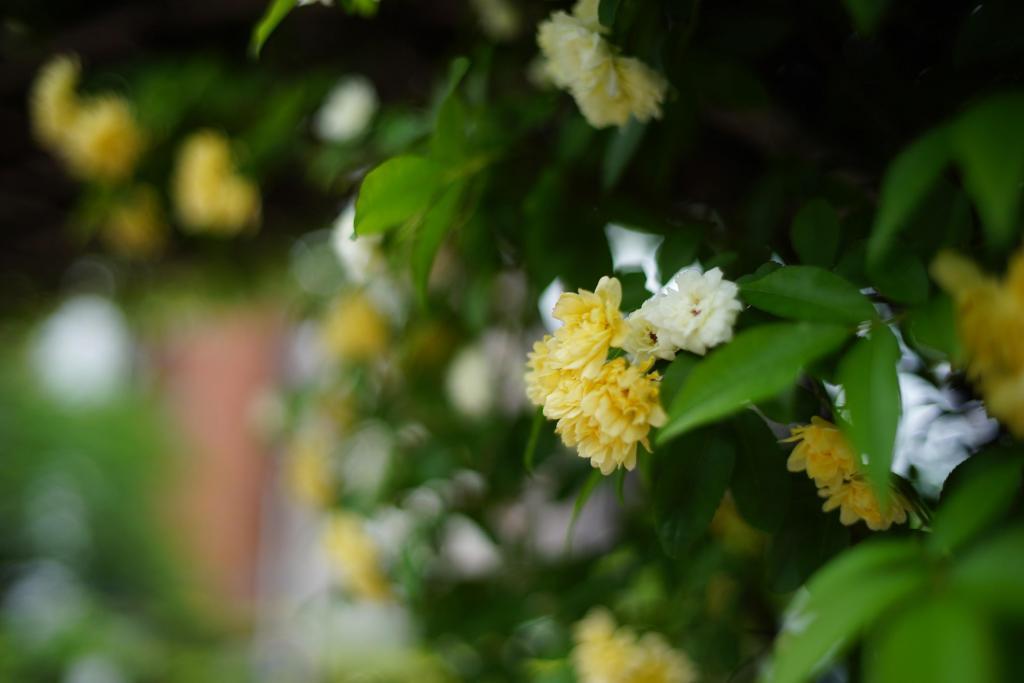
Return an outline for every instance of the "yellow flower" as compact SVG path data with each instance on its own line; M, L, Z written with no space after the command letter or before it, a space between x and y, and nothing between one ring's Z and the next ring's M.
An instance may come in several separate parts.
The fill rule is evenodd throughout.
M840 522L845 525L851 525L862 519L872 531L886 530L894 523L903 523L907 521L906 505L900 496L894 493L890 498L888 511L883 513L871 485L858 476L830 488L819 490L820 495L827 498L822 509L827 512L838 508L840 512Z
M383 574L377 548L374 542L364 530L363 521L358 515L346 512L336 512L329 520L324 542L330 560L342 577L347 588L360 598L377 601L386 600L391 597L391 590L386 578Z
M218 132L206 130L192 135L181 145L174 173L172 191L177 213L185 227L193 231L232 235L258 223L260 211L260 194L256 185L238 173L234 165L228 140Z
M575 644L571 657L578 680L582 683L690 683L697 678L695 668L685 653L672 649L661 635L650 633L639 638L631 629L617 626L607 610L599 608L593 610L574 627Z
M661 106L667 87L665 79L638 59L618 55L617 50L602 36L608 31L598 23L596 0L581 0L570 14L556 12L538 26L537 41L547 62L547 71L553 83L571 93L584 116L591 125L598 128L614 125L623 126L631 116L642 122L661 116Z
M968 376L975 382L986 401L988 411L1006 424L1017 437L1024 437L1024 345L1020 341L1024 336L1024 248L1013 255L1005 280L1001 282L981 272L974 263L952 252L941 252L931 265L932 277L953 297L956 306L958 335L963 345Z
M630 365L621 357L604 364L598 376L589 382L577 382L570 390L570 395L564 402L575 407L558 420L556 431L568 447L576 447L580 456L591 460L591 465L607 476L621 465L630 471L635 468L638 443L650 452L650 446L647 438L650 428L663 425L667 418L659 399L659 374L647 372L651 365L650 361L641 365Z
M324 344L331 353L342 360L352 362L365 362L381 356L388 347L390 340L390 331L388 323L366 294L359 292L354 292L338 298L331 307L323 321L321 331Z
M159 255L166 246L168 229L164 219L159 197L155 189L147 185L141 185L132 189L126 199L111 210L102 228L101 237L114 252L126 258L137 259L150 259Z
M602 277L593 293L582 289L575 293L563 293L554 307L553 316L565 324L553 334L558 343L551 350L554 360L562 370L578 370L584 379L591 379L599 373L611 347L621 345L628 331L619 309L622 294L620 282L616 278Z
M844 435L835 425L819 417L813 416L810 425L798 425L791 429L792 436L783 442L799 442L790 455L787 461L787 469L792 472L805 471L819 488L834 486L853 475L857 470L855 455Z
M119 96L106 95L83 100L63 143L62 152L71 172L83 179L110 182L123 180L130 176L144 147L144 137L135 119L128 101Z
M330 454L331 440L329 431L323 428L308 426L299 430L293 439L288 451L287 481L292 494L299 500L315 508L322 508L330 503L334 495L334 484L330 464Z
M68 56L59 56L50 60L41 70L32 87L29 102L33 130L40 143L54 150L59 150L78 113L79 105L76 89L80 74L80 64L76 58Z
M623 680L630 664L634 635L626 629L617 630L615 622L609 612L604 609L595 609L574 626L574 639L576 643L571 655L574 667L581 683L591 683L619 681Z

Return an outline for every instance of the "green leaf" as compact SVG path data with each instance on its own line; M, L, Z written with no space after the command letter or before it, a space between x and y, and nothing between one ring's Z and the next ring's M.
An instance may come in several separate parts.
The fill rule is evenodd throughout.
M871 282L883 295L898 302L913 305L924 303L928 298L930 286L926 268L918 256L908 251L901 251L886 258L880 263L868 263L868 274Z
M840 362L838 376L844 390L846 411L850 419L839 420L857 453L868 456L865 471L882 506L887 505L890 493L889 481L897 428L901 411L901 401L897 370L900 353L899 345L894 335L886 326L875 326L870 332L870 337L859 339Z
M657 441L661 445L692 429L734 413L750 403L773 396L793 383L806 365L834 350L847 338L849 331L841 326L809 323L778 323L758 326L740 333L735 339L703 360L691 373L685 385L671 404L668 423L658 434Z
M264 44L271 34L296 5L298 0L271 0L264 14L253 30L250 40L249 52L252 57L258 57Z
M839 219L831 204L822 199L813 199L804 205L795 216L790 231L791 242L802 263L828 268L834 263L839 243L840 233Z
M917 347L923 351L931 351L932 357L937 353L946 359L956 362L961 358L961 349L956 329L954 307L951 298L944 294L938 294L926 303L909 311L907 330L911 339Z
M987 99L966 112L955 124L953 139L958 160L963 172L964 187L976 203L991 245L999 249L1010 246L1019 230L1020 189L1024 181L1024 137L1020 133L1021 122L1024 118L1024 94L1008 94Z
M778 593L788 593L802 585L810 575L848 546L849 542L849 529L839 523L837 516L823 513L821 500L814 485L803 476L790 475L790 498L786 503L786 512L782 525L772 537L765 559L766 580L770 589Z
M754 280L744 282L741 286L741 296L743 300L760 309L779 316L816 322L846 323L852 325L877 317L871 302L853 284L829 271L813 266L785 266Z
M929 548L940 553L953 552L972 539L980 532L1001 518L1007 513L1020 489L1022 477L1022 464L1020 456L1012 455L1007 458L1002 450L996 450L974 456L960 467L968 466L971 471L949 494L943 496L933 518L932 533L928 539Z
M679 557L705 532L713 517L729 483L735 458L735 446L720 435L705 430L691 435L668 450L660 450L654 464L654 510L657 533L665 553L672 557Z
M578 494L575 502L569 524L567 528L565 543L567 549L571 548L571 544L574 528L579 516L596 487L604 478L599 470L593 469Z
M412 218L425 213L443 185L443 168L436 162L424 157L410 155L392 158L379 165L367 175L361 186L356 204L355 231L357 235L363 235L384 232Z
M948 595L921 602L882 620L869 639L865 651L865 680L869 683L906 683L910 681L927 681L931 683L986 683L1000 680L996 672L996 653L990 626L974 607Z
M441 160L457 160L466 156L467 138L468 124L467 126L468 113L465 105L457 92L452 92L443 101L438 111L433 135L431 139L431 151L434 158Z
M786 456L763 420L754 411L743 411L731 422L738 441L731 490L740 514L752 525L770 533L777 531L785 516L790 495L791 477L786 468Z
M524 469L532 475L537 447L541 430L546 421L544 416L542 407L538 407L531 422L530 432L525 450L523 455Z
M868 248L869 262L878 264L888 255L899 232L908 226L911 215L937 181L951 159L951 145L949 129L943 127L932 130L898 155L889 165L882 184L879 204Z
M926 563L921 562L915 545L902 540L864 544L841 555L814 576L807 585L807 591L799 593L788 610L782 632L777 640L774 658L766 680L775 683L801 683L810 679L847 647L880 616L899 602L906 599L926 584L928 576Z
M631 117L626 125L617 129L610 138L604 156L602 170L602 185L605 190L610 190L616 186L623 172L639 147L646 130L646 125Z
M457 182L447 187L425 213L413 239L411 268L413 279L421 304L426 302L428 280L435 257L446 236L456 225L467 183Z
M1024 581L1021 573L1024 566L1024 526L1017 526L998 535L974 549L955 564L949 575L950 586L973 602L995 612L1019 617L1024 614Z
M889 5L889 0L844 0L844 3L857 31L862 34L869 36L873 34Z

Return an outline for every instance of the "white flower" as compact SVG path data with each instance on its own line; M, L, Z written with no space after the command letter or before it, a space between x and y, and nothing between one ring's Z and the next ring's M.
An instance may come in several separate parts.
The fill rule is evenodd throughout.
M366 130L377 111L379 103L375 88L369 80L361 76L350 76L340 81L329 93L324 104L317 113L314 123L315 132L321 138L329 141L343 142L355 139Z
M597 0L579 0L571 15L558 11L538 26L537 41L547 61L548 75L555 84L571 93L585 118L595 128L626 125L631 116L642 122L661 116L661 105L668 85L663 77L636 58L620 56L615 48L601 35L607 31L597 20Z
M373 275L383 270L384 260L379 248L381 239L379 235L356 236L354 230L355 206L354 202L350 202L337 217L332 230L331 245L345 271L345 275L354 283L363 284L367 283Z
M720 269L714 268L702 274L697 268L682 270L662 292L649 299L627 319L629 330L623 349L639 357L656 356L670 361L679 349L702 355L710 348L731 340L736 318L742 306L737 298L738 288L732 281L724 280Z
M465 416L473 418L483 417L491 411L495 398L497 379L490 359L485 348L481 345L475 345L461 351L450 365L446 380L446 389L449 399L454 407Z

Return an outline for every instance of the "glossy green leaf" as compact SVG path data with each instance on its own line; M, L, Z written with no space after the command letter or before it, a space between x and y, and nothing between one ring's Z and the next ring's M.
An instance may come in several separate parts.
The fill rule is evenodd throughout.
M600 0L598 7L598 18L600 23L605 27L610 28L614 26L615 17L616 17L621 0Z
M908 598L926 584L928 577L927 566L919 560L915 546L905 540L866 544L845 553L817 573L807 584L806 591L798 594L787 612L782 632L777 641L775 653L766 678L773 683L802 683L811 679L825 666L837 657L866 629L895 604Z
M828 268L834 263L839 243L840 233L839 219L833 207L824 199L815 199L806 203L795 216L790 230L790 237L794 248L803 264Z
M654 464L654 508L656 529L663 548L668 555L679 558L693 543L705 533L729 484L735 459L735 446L721 436L708 431L702 431L676 442L670 449L660 451Z
M845 323L853 325L876 317L875 310L871 303L853 284L829 271L813 266L785 266L754 280L741 283L741 298L755 307L781 317L818 322Z
M424 157L410 155L392 158L373 169L363 181L356 204L355 233L361 235L379 233L395 227L414 217L424 214L442 187L444 169L436 162Z
M571 547L572 538L575 525L586 504L596 488L600 484L604 477L598 469L593 469L590 473L585 483L578 493L573 508L569 524L567 528L565 543L567 550Z
M253 30L250 40L249 53L254 57L258 57L266 41L276 28L297 4L297 0L271 0L264 14Z
M539 440L541 430L546 421L544 416L542 407L538 407L531 422L531 426L529 435L523 458L524 468L527 472L532 474L533 470L537 447Z
M622 174L639 147L646 130L646 125L631 117L624 127L617 128L610 138L604 156L602 168L602 184L605 190L613 189L617 184Z
M881 504L886 505L890 495L889 481L897 428L901 411L901 400L897 369L900 356L899 345L894 335L886 326L875 326L870 333L870 337L859 339L841 361L839 367L839 379L844 389L845 410L849 418L840 422L857 452L867 456L865 471Z
M917 347L931 356L940 355L946 359L955 361L961 358L961 349L956 328L953 301L946 294L938 294L926 303L909 311L907 329L911 339Z
M870 263L880 263L889 253L899 232L908 226L910 216L931 189L951 160L951 149L950 134L948 128L937 128L920 138L896 157L890 164L883 180L878 208L868 248L868 255Z
M966 462L961 467L975 465L970 473L947 495L943 496L933 518L932 533L927 541L933 550L943 553L955 551L1007 513L1021 487L1022 475L1022 462L1020 457L999 450L972 456L976 463Z
M690 430L734 413L750 403L773 396L793 383L806 365L834 350L848 337L849 331L842 326L810 323L778 323L758 326L740 333L732 342L713 352L693 370L683 388L671 403L668 422L656 438L661 445Z
M949 575L950 586L959 593L989 610L1019 618L1024 614L1024 580L1021 575L1024 564L1024 526L1018 526L1001 533L981 544L955 563Z
M754 411L743 411L732 421L733 431L737 438L736 460L730 487L737 507L744 519L754 526L768 532L775 532L783 522L790 497L791 477L786 468L786 455L764 421Z
M947 596L939 596L915 604L881 621L868 640L865 650L865 682L870 683L906 683L910 681L927 681L931 683L993 683L998 680L995 648L990 626L977 609L961 600Z
M457 160L465 156L467 144L468 110L457 92L452 92L443 101L438 111L433 135L431 139L431 150L433 158L441 160Z
M444 189L426 212L413 238L411 261L413 279L421 302L425 302L430 271L438 250L446 237L459 220L459 214L466 189L466 182L457 182Z
M957 158L962 169L965 188L976 204L990 243L993 247L1006 247L1012 244L1015 236L1019 233L1019 218L1021 187L1024 182L1024 138L1021 134L1021 122L1024 118L1024 94L1012 94L990 98L970 109L955 124L953 137Z
M911 305L917 305L925 302L928 298L930 286L928 275L922 260L915 254L908 251L901 251L892 254L880 262L868 264L868 275L871 282L884 296L898 302Z
M778 593L788 593L798 588L816 571L849 545L849 529L840 524L836 515L823 514L822 501L813 484L801 475L787 474L790 478L790 496L786 502L786 512L780 528L772 535L765 559L766 582L769 588Z

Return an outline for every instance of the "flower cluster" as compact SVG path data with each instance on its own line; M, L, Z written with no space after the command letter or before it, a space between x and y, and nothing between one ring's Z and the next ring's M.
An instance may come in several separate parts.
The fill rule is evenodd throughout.
M616 48L603 36L607 31L598 20L598 0L579 0L570 14L559 10L538 26L537 41L546 61L546 73L557 86L570 92L587 121L596 128L625 125L631 116L641 122L660 117L667 84L663 77L638 59L619 55Z
M535 344L527 360L526 391L529 399L548 419L557 420L556 431L567 446L573 447L605 475L622 466L631 471L635 467L638 443L650 450L648 435L650 428L663 425L667 417L659 401L659 373L650 371L656 358L671 359L680 348L703 354L709 347L729 340L740 305L736 298L736 285L723 279L718 268L702 275L696 270L683 271L666 290L645 302L640 310L624 319L620 311L621 285L616 278L603 277L593 292L563 293L556 304L553 316L564 325ZM631 361L623 357L608 359L610 348L620 348L631 354Z
M223 234L234 234L257 223L260 211L260 195L256 185L238 173L233 162L229 141L220 133L208 129L193 134L183 144L179 152L172 188L177 212L183 224L192 230Z
M1017 437L1024 437L1024 345L1020 342L1024 334L1024 248L1011 259L1006 277L1002 282L981 272L973 262L950 252L941 252L932 264L931 273L941 287L952 295L956 305L958 334L963 345L968 375L980 390L985 400L988 412L1003 422Z
M62 159L70 171L81 179L109 183L123 180L131 175L144 146L143 136L127 100L117 95L105 94L82 97L76 93L81 70L78 60L68 56L60 56L45 65L33 86L30 102L32 120L37 140Z
M572 660L578 679L582 683L689 683L697 679L695 667L685 653L674 649L659 634L649 633L638 637L634 631L625 627L617 627L611 615L605 609L595 609L576 625L574 632L575 647L572 652Z
M330 354L341 361L355 363L371 361L384 355L390 343L390 331L389 322L367 294L360 290L337 297L327 312L322 323L321 334L324 345Z
M671 361L679 349L702 355L710 348L731 340L735 321L742 307L737 297L738 288L735 283L725 280L719 267L702 273L697 269L689 268L681 271L663 291L644 302L640 309L629 316L626 322L628 331L622 348L638 357L655 357Z
M785 442L798 442L787 460L787 468L793 472L805 471L818 488L820 497L827 498L822 509L827 512L839 509L841 523L848 526L862 519L869 528L876 531L888 529L893 523L904 523L907 519L907 505L894 491L887 510L883 511L871 486L859 472L854 451L845 436L834 424L815 415L809 425L799 425L791 429L791 436Z

